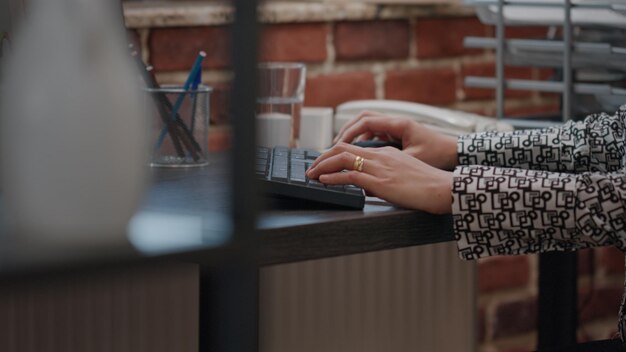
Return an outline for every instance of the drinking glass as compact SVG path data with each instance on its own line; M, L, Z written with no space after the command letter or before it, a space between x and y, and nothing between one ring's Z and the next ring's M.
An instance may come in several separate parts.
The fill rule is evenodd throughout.
M295 147L299 137L300 119L302 106L304 99L306 72L306 67L303 63L281 62L267 62L258 65L259 85L257 103L257 114L267 116L273 113L277 118L288 117L291 122L289 139L291 147Z

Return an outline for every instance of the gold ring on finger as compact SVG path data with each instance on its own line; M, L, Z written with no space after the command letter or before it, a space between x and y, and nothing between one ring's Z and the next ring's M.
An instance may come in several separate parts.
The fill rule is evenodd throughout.
M363 170L364 160L365 159L360 156L356 156L356 157L353 164L353 169L357 171L362 172Z

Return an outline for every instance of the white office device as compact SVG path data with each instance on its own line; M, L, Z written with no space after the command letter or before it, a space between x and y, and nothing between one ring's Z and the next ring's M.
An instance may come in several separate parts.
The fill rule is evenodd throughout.
M336 110L335 121L335 134L349 120L364 111L373 111L383 113L392 116L402 116L411 118L417 121L428 125L434 129L441 132L452 135L459 135L477 132L493 130L502 131L509 131L514 130L512 126L501 121L476 114L436 107L428 105L410 102L390 100L359 100L344 103L338 106Z
M257 142L258 146L271 147L278 145L286 146L290 145L291 132L292 126L292 119L291 115L277 112L270 113L265 113L257 114Z
M299 147L302 148L321 150L325 149L331 146L333 137L333 109L326 107L303 107L301 115L299 141Z

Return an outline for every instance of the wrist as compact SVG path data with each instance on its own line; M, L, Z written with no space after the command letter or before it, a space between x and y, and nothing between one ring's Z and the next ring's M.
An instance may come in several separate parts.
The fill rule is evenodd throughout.
M458 137L448 136L444 136L444 146L443 150L444 150L445 165L444 170L454 170L455 167L458 166Z
M439 182L435 189L437 190L435 195L437 200L435 203L436 205L432 212L436 214L450 214L452 211L452 199L453 177L453 172L446 171L442 171L438 177Z

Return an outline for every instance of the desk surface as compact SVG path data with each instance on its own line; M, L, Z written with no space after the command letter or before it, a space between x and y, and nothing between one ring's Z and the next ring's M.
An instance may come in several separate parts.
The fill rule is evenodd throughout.
M228 244L231 233L229 181L226 155L214 156L209 167L193 169L153 169L153 184L141 209L131 221L127 236L116 236L123 241L112 241L108 246L60 248L58 252L49 248L41 248L31 244L16 247L5 239L11 236L0 236L0 247L5 248L0 259L0 273L47 266L51 263L67 266L82 263L105 263L115 261L174 256L184 259L187 253L190 259L203 257L220 256L219 251L228 252ZM282 263L439 242L453 240L451 216L435 216L420 212L400 209L374 198L369 198L363 211L332 209L313 204L274 199L268 199L258 221L260 240L260 259L262 265Z

